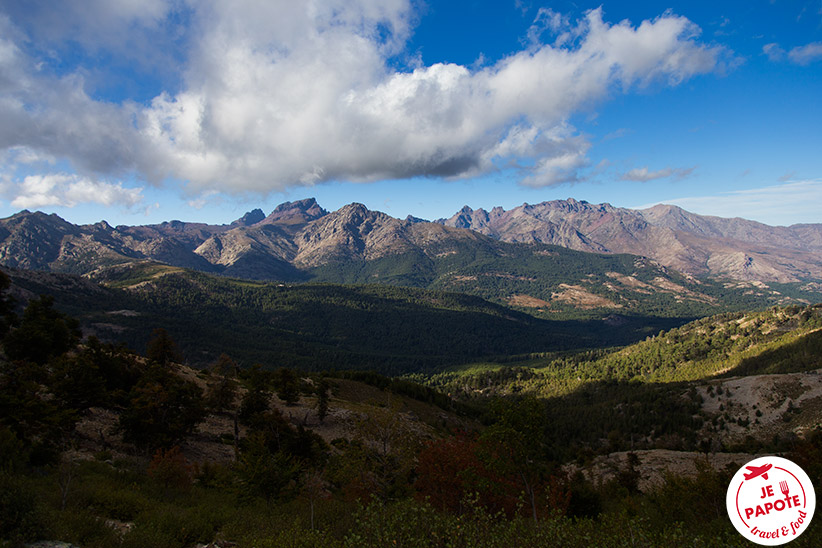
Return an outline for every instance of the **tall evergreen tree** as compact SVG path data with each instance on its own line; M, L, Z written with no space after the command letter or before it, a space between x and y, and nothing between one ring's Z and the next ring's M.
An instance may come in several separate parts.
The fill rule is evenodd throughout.
M151 361L161 365L166 366L172 363L182 363L184 358L168 332L163 328L157 328L152 331L152 336L147 345L146 357Z
M38 298L31 300L25 310L19 326L9 331L3 341L7 356L13 360L29 360L39 364L44 364L51 358L59 356L75 346L80 338L79 324L76 320L65 315L54 308L54 297L43 295Z
M281 368L277 370L275 377L277 385L277 396L288 405L295 405L299 400L300 395L299 384L299 380L296 374L293 370L286 368Z
M317 402L316 403L317 411L320 422L324 422L325 417L329 414L329 395L328 393L330 388L326 378L321 378L316 387Z

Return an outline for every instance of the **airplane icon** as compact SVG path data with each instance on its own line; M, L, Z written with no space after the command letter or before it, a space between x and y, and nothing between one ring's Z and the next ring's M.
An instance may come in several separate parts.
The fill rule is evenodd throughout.
M767 464L759 467L755 466L745 466L751 473L744 473L744 480L749 480L757 477L761 475L767 481L768 477L767 471L772 468L772 464Z

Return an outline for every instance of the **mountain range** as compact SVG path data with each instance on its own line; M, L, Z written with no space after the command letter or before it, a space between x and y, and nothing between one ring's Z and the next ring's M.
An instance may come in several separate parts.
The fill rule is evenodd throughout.
M480 234L504 242L551 244L575 250L598 253L624 253L651 258L662 265L695 276L714 275L740 280L771 282L793 282L822 279L822 224L803 224L777 228L752 221L696 215L675 206L659 205L641 211L568 199L521 206L507 211L497 206L490 211L465 207L448 219L427 222L410 217L403 221L354 203L330 213L312 199L280 204L268 217L257 208L227 226L173 221L156 225L112 227L104 221L91 225L73 225L55 215L24 211L0 221L0 265L84 274L102 265L145 259L216 273L262 279L291 279L299 270L343 260L368 260L411 251L426 251L456 242L481 242Z
M449 226L467 228L504 241L554 244L576 250L603 253L626 253L648 257L666 266L694 276L710 275L740 280L771 282L793 282L822 278L822 224L799 224L788 227L775 227L739 218L731 219L693 214L673 205L660 205L640 210L617 208L607 204L596 205L571 199L522 206L506 211L501 208L473 210L467 206L448 219L442 219L436 222Z
M88 274L102 267L141 260L151 260L171 265L242 278L291 281L302 279L301 270L329 263L350 260L368 260L411 251L426 251L438 246L470 241L492 240L469 230L451 228L435 223L417 223L395 219L383 213L371 211L361 204L350 204L330 214L312 199L281 204L267 217L257 208L229 225L212 225L174 221L154 225L113 227L104 221L90 225L74 225L53 214L24 211L0 221L0 265L17 268L80 274Z
M375 283L410 286L469 293L517 307L554 312L564 307L629 311L641 300L659 310L685 303L714 306L732 293L738 305L786 304L784 283L803 293L797 297L807 303L822 294L822 224L773 227L752 221L695 215L674 206L661 205L639 211L569 199L522 206L507 211L464 208L450 218L429 222L411 217L401 220L354 203L329 213L313 199L283 203L267 216L258 208L229 224L217 225L172 221L154 225L114 227L104 221L88 225L74 225L53 214L23 211L0 221L0 265L11 268L68 273L103 279L110 268L149 261L236 278L286 282ZM699 316L706 311L680 309L676 314ZM744 294L766 300L739 302Z

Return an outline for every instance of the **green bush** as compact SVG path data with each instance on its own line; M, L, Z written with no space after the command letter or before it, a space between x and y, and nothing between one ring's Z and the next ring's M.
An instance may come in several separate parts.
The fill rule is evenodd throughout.
M111 482L98 478L88 478L84 481L78 481L78 492L74 497L77 502L71 506L78 508L87 508L104 517L124 521L132 521L142 512L152 505L145 495L135 488L121 488ZM70 493L69 502L73 498Z
M104 520L93 512L85 509L73 509L69 511L53 511L50 520L53 525L49 536L85 548L107 548L115 546L119 543L119 535L113 528L106 524Z
M38 511L36 499L30 490L26 488L22 479L0 471L0 541L4 540L8 542L11 547L26 541L35 539L43 530L43 519Z
M270 535L251 535L242 542L242 546L253 546L257 548L314 548L318 547L329 548L341 548L343 545L341 541L332 537L329 533L319 530L313 530L305 528L298 519L288 526Z
M197 543L210 543L214 538L216 533L222 526L225 520L225 513L213 508L209 509L202 506L184 507L168 504L154 506L151 510L141 515L136 522L136 528L154 532L164 538L170 539L182 546L190 546Z

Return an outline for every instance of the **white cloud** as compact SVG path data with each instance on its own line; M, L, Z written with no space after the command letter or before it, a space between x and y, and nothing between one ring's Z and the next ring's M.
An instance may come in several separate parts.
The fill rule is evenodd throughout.
M581 36L574 47L535 46L476 71L455 64L435 64L404 73L388 70L383 45L373 40L374 28L389 19L392 27L405 28L407 6L398 2L391 11L373 12L365 9L344 16L334 25L292 7L286 19L300 23L285 33L291 49L252 31L252 39L241 40L220 19L208 30L191 72L196 75L184 93L159 97L146 113L143 128L163 155L168 174L185 179L198 189L224 184L236 190L281 190L287 186L339 179L361 181L418 176L464 177L493 170L498 165L513 162L521 167L525 184L550 184L578 179L577 170L586 163L579 153L581 137L568 130L566 119L578 109L604 99L616 88L626 90L659 80L674 85L694 75L717 70L725 53L721 48L703 46L696 41L698 29L685 18L667 15L634 28L625 22L613 26L603 22L601 10L591 11L572 31ZM565 144L558 143L557 128L563 128ZM561 23L550 17L553 31Z
M46 50L51 58L59 58L60 46L68 40L96 53L103 52L107 55L113 54L143 63L154 63L159 70L160 62L169 60L174 48L174 42L179 41L182 28L179 21L186 11L185 0L74 0L56 3L52 0L4 0L0 9L24 31L29 34L34 43L29 45Z
M50 165L55 163L56 159L50 155L41 153L40 151L23 146L15 146L7 149L0 154L0 164L6 167L5 171L8 172L16 168L21 165Z
M4 186L5 194L12 194L11 204L15 207L24 208L39 208L51 206L73 207L77 205L93 203L108 206L118 205L128 207L133 207L142 201L142 188L124 188L121 183L109 183L94 180L74 174L58 173L54 174L28 176L21 182L15 184L7 182Z
M816 61L822 60L822 42L815 42L802 46L793 48L788 54L788 56L792 62L801 65L808 65Z
M759 188L720 193L716 195L689 197L667 200L661 203L671 204L699 214L730 218L737 217L754 220L776 226L786 226L798 223L822 223L819 206L822 201L822 180L804 180ZM650 204L637 209L649 207L657 204Z
M37 72L38 56L19 47L12 37L0 39L0 149L19 146L68 161L81 171L115 176L132 170L147 180L177 179L186 182L190 193L270 191L334 180L368 181L419 176L468 177L506 167L518 169L525 185L542 186L583 179L590 143L567 122L575 112L607 99L609 95L656 83L675 85L696 75L722 70L731 54L722 47L700 44L698 27L685 18L667 13L638 25L605 23L601 9L591 11L577 24L548 11L535 24L558 37L552 46L535 41L527 49L476 70L453 64L436 64L405 72L393 69L389 59L401 53L412 29L415 17L409 0L328 0L321 3L261 0L184 2L153 0L143 12L139 2L90 0L88 6L105 4L85 22L73 7L56 9L68 13L65 26L49 18L57 40L71 30L84 36L80 43L100 47L113 39L107 30L95 40L93 31L108 22L130 44L170 25L179 11L189 13L182 86L157 95L148 106L107 103L90 98L79 75L58 76ZM8 18L0 20L0 36L12 36L20 30Z
M145 140L135 128L133 120L138 108L134 105L117 105L93 100L84 92L82 76L75 74L59 77L38 73L35 61L7 37L15 34L9 20L0 14L0 129L0 152L25 151L30 158L68 159L77 169L112 174L135 167L144 161L142 154L146 151Z
M542 35L548 31L554 34L559 34L562 29L569 27L569 22L568 18L550 8L540 7L534 20L527 33L527 37L530 45L539 47L541 43Z
M784 59L786 54L785 50L780 47L777 43L770 43L763 46L763 53L768 57L770 61L774 62L778 62Z
M779 62L785 60L786 58L795 64L806 66L817 61L822 60L822 42L815 42L792 48L788 53L776 43L770 43L763 46L763 53L768 56L769 60L773 62Z
M651 171L646 167L632 169L621 176L621 180L643 182L647 182L653 180L671 177L675 177L679 179L687 177L694 171L695 167L687 168L673 168L667 167L657 171Z
M224 201L217 191L211 190L212 191L207 191L198 196L187 201L187 204L194 209L200 210L207 205L212 204L219 204Z

